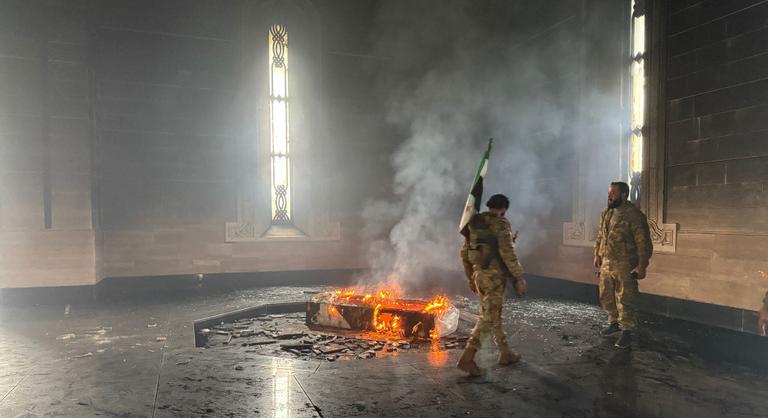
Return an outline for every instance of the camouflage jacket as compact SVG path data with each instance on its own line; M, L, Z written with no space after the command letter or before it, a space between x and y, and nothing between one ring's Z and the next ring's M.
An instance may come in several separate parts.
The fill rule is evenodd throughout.
M476 264L476 260L472 260L472 252L477 246L476 238L478 229L478 225L482 225L482 227L491 238L495 238L495 243L492 244L493 250L493 255L487 268L499 270L504 274L516 278L521 278L524 272L515 252L513 239L510 222L505 217L489 212L482 212L484 213L474 215L469 223L470 235L470 239L466 240L464 245L461 250L461 257L465 273L468 279L471 279Z
M623 264L627 263L632 269L639 266L643 268L647 267L653 250L648 223L646 217L636 206L629 202L624 202L618 207L605 209L602 213L595 248L595 255L610 261Z

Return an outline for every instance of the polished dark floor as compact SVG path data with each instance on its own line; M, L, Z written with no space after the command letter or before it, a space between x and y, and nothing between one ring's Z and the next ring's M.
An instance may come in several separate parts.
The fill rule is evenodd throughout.
M505 309L505 326L515 349L522 353L525 361L513 367L494 366L495 352L489 341L480 353L479 363L488 370L484 378L467 379L453 367L460 352L406 352L378 359L325 362L260 355L238 345L194 348L192 321L210 315L259 304L305 300L311 287L272 287L180 295L169 299L157 294L146 298L71 305L66 315L64 305L0 307L0 417L95 416L140 417L248 416L305 417L385 416L654 417L768 417L768 380L762 371L696 357L679 337L648 324L632 350L619 351L612 346L614 340L597 337L604 318L597 307L585 304L533 298L509 300ZM475 301L458 297L455 302L467 312L478 312Z

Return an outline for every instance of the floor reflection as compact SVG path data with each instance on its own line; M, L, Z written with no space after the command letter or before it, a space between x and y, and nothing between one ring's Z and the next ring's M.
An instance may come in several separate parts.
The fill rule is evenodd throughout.
M449 354L447 350L441 349L438 339L433 339L432 342L430 351L427 355L427 358L430 365L437 367L441 367L445 365L448 359Z
M616 350L611 354L603 368L603 372L599 382L602 395L596 406L600 416L614 416L633 417L637 416L637 389L636 373L633 362L633 353L631 349Z
M273 409L275 418L286 418L291 416L291 383L293 379L293 368L291 362L286 359L276 358L272 358L272 365L273 389Z

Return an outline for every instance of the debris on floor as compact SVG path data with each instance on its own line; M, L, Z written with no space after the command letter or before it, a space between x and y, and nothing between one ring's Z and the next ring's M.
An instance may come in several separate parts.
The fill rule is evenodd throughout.
M92 357L93 355L93 353L89 352L84 354L74 356L71 358L76 359L81 358Z
M102 335L107 333L107 332L112 330L112 327L101 327L94 329L90 329L83 331L83 334L92 335Z
M205 328L198 331L199 336L205 338L205 347L246 347L246 352L277 356L285 356L307 360L335 361L339 360L370 359L397 354L404 351L441 351L464 348L468 337L459 333L435 340L429 339L406 339L400 335L383 335L367 332L358 332L311 328L307 327L304 313L265 315L237 320L233 322L222 322L210 328Z

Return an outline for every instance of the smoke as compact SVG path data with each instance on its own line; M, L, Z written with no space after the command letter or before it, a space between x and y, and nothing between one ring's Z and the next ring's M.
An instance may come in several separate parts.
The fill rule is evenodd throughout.
M495 138L484 194L485 199L496 193L506 194L512 202L507 216L520 234L517 248L523 264L551 233L561 234L562 222L551 222L556 210L564 207L570 217L571 179L574 168L574 142L580 69L576 67L579 48L574 36L579 20L560 2L548 2L556 12L531 23L532 11L513 2L424 1L414 2L383 1L377 20L377 55L391 57L379 71L379 91L387 105L387 121L407 133L405 138L390 159L395 178L389 199L369 201L363 213L366 226L363 231L374 281L389 277L410 290L465 284L456 278L462 274L458 253L463 239L458 233L458 223L465 199L489 137Z

